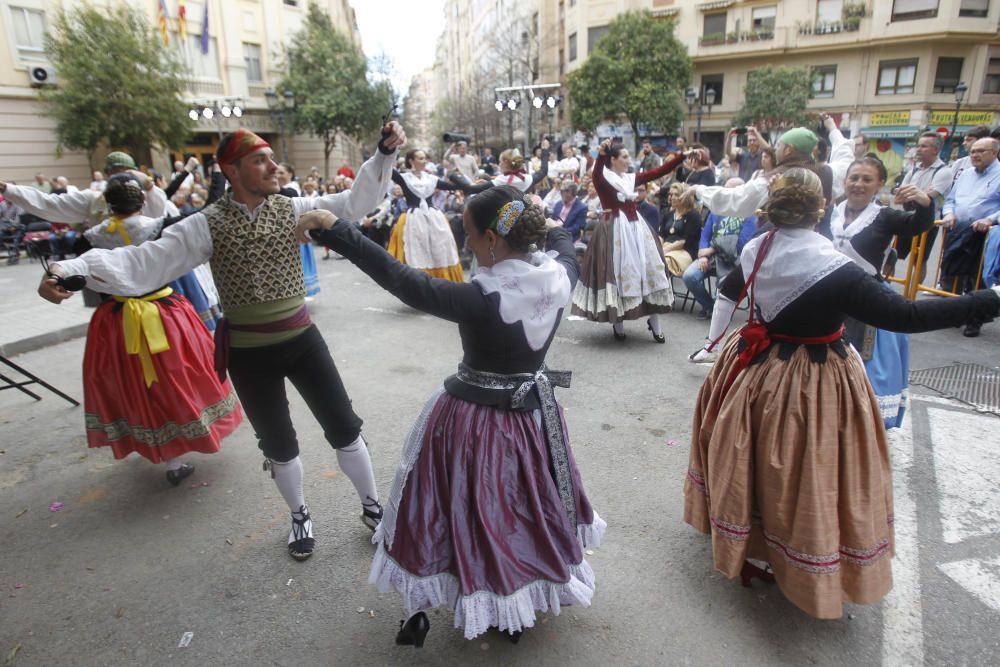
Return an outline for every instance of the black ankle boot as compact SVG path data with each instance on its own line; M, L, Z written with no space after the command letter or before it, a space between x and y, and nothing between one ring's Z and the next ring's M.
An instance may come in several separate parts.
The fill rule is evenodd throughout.
M426 614L422 611L413 615L406 621L400 621L400 629L396 636L395 643L398 645L411 645L417 648L421 648L428 633L430 628L430 624Z
M185 462L181 467L174 470L168 470L166 473L166 478L169 483L175 487L179 485L182 480L191 475L194 471L194 466Z

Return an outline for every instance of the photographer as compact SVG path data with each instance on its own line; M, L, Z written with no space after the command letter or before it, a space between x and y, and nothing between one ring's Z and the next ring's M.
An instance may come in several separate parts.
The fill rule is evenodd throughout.
M731 168L736 172L735 176L746 182L750 180L753 174L761 168L762 149L771 147L754 126L747 126L743 128L732 128L727 135L726 150Z

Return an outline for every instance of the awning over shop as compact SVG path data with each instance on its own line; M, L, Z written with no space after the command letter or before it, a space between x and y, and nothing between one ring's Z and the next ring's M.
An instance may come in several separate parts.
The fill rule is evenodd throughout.
M700 4L697 6L699 11L704 12L712 11L727 8L735 4L735 0L718 0Z
M881 127L862 128L860 132L869 138L901 138L906 139L914 137L922 131L922 128L918 126L879 126Z

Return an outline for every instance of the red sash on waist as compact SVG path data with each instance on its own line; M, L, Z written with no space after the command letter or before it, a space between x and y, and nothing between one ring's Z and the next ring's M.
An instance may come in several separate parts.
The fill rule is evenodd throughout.
M630 221L638 221L637 206L636 201L626 201L624 202L619 202L613 209L616 213L620 211L625 214L626 218Z
M215 346L214 355L214 367L221 383L225 381L228 364L230 347L230 330L235 331L261 333L276 333L306 328L312 324L307 308L304 304L303 307L287 318L260 324L231 324L227 318L221 319L217 324L214 337Z

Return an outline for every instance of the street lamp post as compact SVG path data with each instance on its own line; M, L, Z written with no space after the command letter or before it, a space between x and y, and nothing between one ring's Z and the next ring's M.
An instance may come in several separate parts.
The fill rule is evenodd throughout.
M697 122L695 137L695 142L700 142L702 115L707 112L710 116L711 107L715 104L716 93L713 87L703 87L704 105L699 98L698 90L695 87L691 86L685 90L685 98L688 108L689 115L696 114Z
M265 90L265 96L269 111L278 124L279 128L279 133L282 146L282 161L288 163L288 151L286 133L286 114L290 114L294 110L295 104L295 99L294 94L290 89L283 92L282 100L279 101L277 93L272 89Z
M964 82L959 82L954 91L956 103L955 113L951 130L945 151L941 154L941 159L948 163L953 146L955 134L957 129L959 115L964 96L968 88Z

